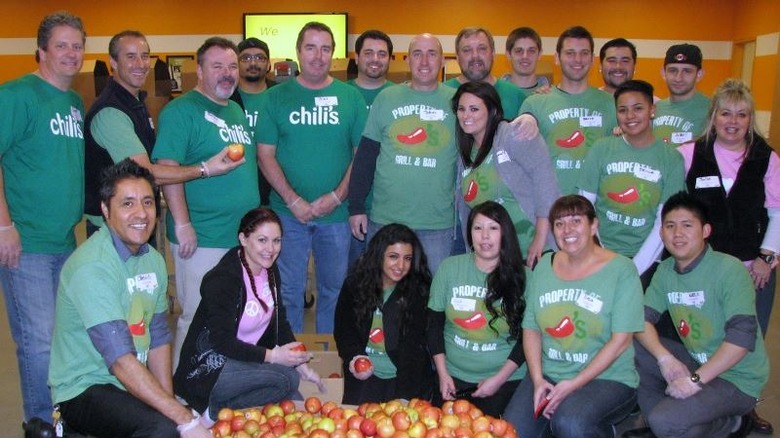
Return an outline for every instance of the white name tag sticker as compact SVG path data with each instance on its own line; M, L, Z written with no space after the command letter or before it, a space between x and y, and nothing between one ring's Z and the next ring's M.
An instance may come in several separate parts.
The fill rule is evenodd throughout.
M208 111L204 111L204 116L205 120L215 125L220 128L227 128L227 125L225 121L212 113Z
M693 139L693 134L690 132L673 132L671 136L671 142L675 144L680 144L692 141Z
M150 273L140 274L135 277L135 284L138 289L143 290L152 291L158 287L158 281L155 272Z
M315 97L315 104L317 107L334 106L338 105L338 100L337 96L317 96L319 97Z
M425 121L440 121L444 120L444 111L439 109L429 108L425 108L420 111L420 120Z
M697 291L693 292L683 293L681 297L681 303L685 305L692 306L700 308L704 305L705 301L704 291Z
M497 152L497 156L498 164L502 164L502 163L510 161L510 158L505 150L500 150Z
M581 127L602 127L602 117L599 115L594 115L592 116L580 116L579 121Z
M719 176L705 176L703 177L697 177L695 183L695 188L712 188L721 186Z
M575 303L580 307L585 309L597 315L601 310L603 306L603 302L598 298L588 294L582 292Z
M466 311L471 312L475 311L476 303L476 299L466 298L455 297L451 299L451 304L455 311Z
M652 168L646 165L641 165L641 164L634 167L634 176L640 179L654 183L659 181L661 176L660 171Z

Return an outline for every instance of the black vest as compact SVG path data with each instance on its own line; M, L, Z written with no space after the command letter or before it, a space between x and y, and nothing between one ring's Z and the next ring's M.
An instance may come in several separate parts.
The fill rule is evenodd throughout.
M146 95L146 91L141 91L137 98L115 81L111 79L87 112L85 123L85 214L101 216L99 189L101 182L101 174L104 169L115 164L107 150L96 143L91 133L91 122L94 116L102 109L108 107L116 108L126 114L131 120L136 134L146 150L150 157L155 140L155 133L149 113L143 101Z
M756 137L748 155L739 169L733 185L727 196L723 186L722 179L716 160L712 142L707 143L703 137L695 143L691 167L686 178L687 190L707 206L712 231L709 242L713 249L732 255L744 261L753 259L758 256L768 222L768 215L765 206L765 186L763 180L767 171L772 149L762 138ZM701 187L711 185L715 187Z

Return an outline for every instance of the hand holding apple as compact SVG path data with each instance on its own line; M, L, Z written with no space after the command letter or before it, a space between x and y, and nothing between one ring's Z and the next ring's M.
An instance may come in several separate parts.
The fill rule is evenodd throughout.
M367 356L363 355L356 355L350 362L348 367L353 376L359 380L365 380L373 375L373 364Z
M275 348L266 350L266 362L285 365L285 366L296 367L309 361L313 357L311 353L294 350L300 346L300 342L293 342L280 346L276 346Z
M243 148L242 151L241 158L234 160L228 157L230 146L226 146L216 154L205 162L209 177L213 177L225 174L246 162L246 160L243 156Z

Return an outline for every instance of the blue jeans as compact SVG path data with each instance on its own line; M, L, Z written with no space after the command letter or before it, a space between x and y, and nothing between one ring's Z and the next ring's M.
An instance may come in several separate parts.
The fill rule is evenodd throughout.
M504 418L515 426L520 437L527 438L539 438L551 435L560 438L599 437L613 438L612 425L619 422L629 415L636 403L636 389L615 381L599 379L592 380L579 389L573 392L561 402L550 420L540 414L538 419L534 419L534 384L529 376L523 379L506 408ZM545 377L550 383L554 381Z
M66 426L80 433L97 436L108 436L122 438L139 438L143 437L156 438L178 438L179 434L173 421L131 394L110 384L92 386L71 400L60 403L60 407Z
M283 239L282 250L278 260L281 277L282 295L287 313L287 318L294 333L303 332L303 311L309 254L313 252L315 267L317 297L316 306L316 333L333 333L335 307L342 284L347 272L348 258L351 234L348 222L324 223L310 222L302 225L295 217L280 215L283 227Z
M762 334L765 339L767 333L771 312L773 306L775 295L777 275L777 268L774 268L771 273L767 284L761 289L756 289L756 308L757 320L762 331Z
M421 230L417 229L413 230L417 236L425 252L427 258L428 266L432 274L434 274L443 260L451 255L454 242L454 232L452 227L440 230ZM383 225L370 221L368 222L368 232L366 238L368 242L381 229Z
M32 254L22 252L17 268L0 267L0 275L12 337L16 345L16 352L19 370L25 420L36 416L51 421L52 409L51 394L47 384L51 342L54 324L56 293L59 282L59 274L70 253L52 254Z
M298 391L300 376L294 368L278 364L249 362L227 359L225 364L209 397L209 417L215 420L220 409L227 407L234 409L240 409L274 403L287 399L302 400L302 397Z

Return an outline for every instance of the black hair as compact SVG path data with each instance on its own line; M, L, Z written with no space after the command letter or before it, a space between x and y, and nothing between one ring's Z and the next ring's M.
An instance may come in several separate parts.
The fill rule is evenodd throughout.
M456 123L456 133L459 151L466 167L477 167L481 164L491 151L494 138L499 124L504 118L503 110L499 96L493 85L480 81L470 81L460 85L452 99L452 112L457 115L461 96L467 93L473 95L482 100L486 107L488 112L488 116L485 135L482 141L482 144L478 145L478 153L473 161L471 157L471 152L474 141L473 135L464 132L459 123Z
M154 194L157 190L153 176L149 170L141 166L130 158L126 158L115 165L103 169L101 176L101 184L99 190L100 201L107 206L110 205L110 201L116 194L116 187L120 181L128 179L145 179L150 185Z
M388 55L392 57L393 51L393 46L392 41L389 36L385 33L379 30L372 29L364 32L356 39L355 44L355 52L358 56L362 48L365 40L368 39L382 40L387 44L388 50Z
M119 42L122 38L127 37L133 37L142 39L146 41L145 35L139 31L133 30L125 30L111 37L108 49L110 57L115 60L118 60L119 54Z
M661 214L663 220L669 212L680 209L684 209L692 213L695 217L701 221L702 225L710 223L706 205L697 197L684 191L681 191L671 196L670 196L664 204Z
M330 35L332 43L331 49L335 51L336 45L335 38L332 31L330 27L325 24L320 22L316 22L312 21L305 24L301 29L298 34L296 42L296 50L300 52L304 37L305 33L309 30L313 30L322 32L326 32Z
M587 29L582 26L574 26L565 30L559 37L557 41L556 48L556 52L560 55L563 45L564 40L568 38L579 39L586 39L589 41L591 52L593 52L594 48L594 42L593 38L591 34Z
M650 105L652 105L654 101L653 95L654 91L653 86L648 82L641 80L632 80L627 81L617 87L614 94L614 99L617 104L619 96L627 92L637 92L643 95Z
M279 217L273 210L263 207L259 207L250 210L243 216L240 222L238 233L243 235L248 238L250 234L256 230L261 225L267 223L274 223L283 231L281 221ZM239 258L243 267L247 271L251 289L254 295L264 311L268 310L267 304L259 297L254 280L254 275L259 273L253 273L250 268L246 260L244 248L243 247L238 250ZM278 306L278 289L279 285L278 280L274 274L274 269L267 269L269 285L274 296L274 307Z
M509 52L511 51L516 41L523 38L527 38L533 40L537 46L538 49L541 53L542 47L542 42L539 34L533 28L527 27L520 27L511 31L506 40L506 51Z
M624 38L616 38L606 42L600 49L599 54L599 58L603 63L604 57L605 59L607 49L614 47L628 47L632 55L632 58L635 62L637 58L637 51L635 45L626 39Z
M501 229L501 237L499 257L499 261L494 270L487 275L486 282L487 292L485 298L485 304L491 316L489 323L490 328L498 335L497 331L493 326L494 322L501 316L505 316L510 332L510 338L518 340L521 336L521 323L526 304L525 299L526 273L523 258L512 219L504 207L493 201L487 201L473 208L469 214L466 233L469 247L473 248L474 244L471 231L474 220L477 215L482 215L498 223ZM501 303L499 311L495 309L494 305L499 299Z

